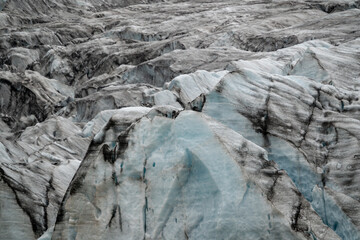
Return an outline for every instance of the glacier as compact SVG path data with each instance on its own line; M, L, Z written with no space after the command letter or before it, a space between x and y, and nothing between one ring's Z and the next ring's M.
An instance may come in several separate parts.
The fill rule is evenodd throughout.
M90 146L90 151L76 174L64 199L53 235L54 239L85 238L90 234L95 239L104 238L137 239L142 238L157 239L161 238L194 239L203 238L230 239L243 237L247 239L304 239L291 231L290 221L292 209L278 209L270 204L264 192L272 187L265 179L269 180L274 175L279 175L278 183L288 195L288 199L273 202L276 207L289 201L295 203L305 201L298 192L294 191L288 176L279 173L268 159L264 150L236 133L201 114L191 111L183 111L175 119L149 114L136 122L137 117L133 112L135 124L131 124L128 128L124 128L124 114L121 110L108 121L112 127L107 130L102 143L97 142ZM322 225L321 219L309 207L304 213L304 224L311 219L313 230L309 225L306 230L323 238L337 236L321 229L316 229L317 224ZM260 173L264 179L255 179L256 173ZM254 159L251 163L246 163L245 159Z
M235 1L175 0L137 0L31 1L10 0L0 2L0 239L227 239L335 239L360 240L360 190L359 186L360 136L360 2L356 0Z

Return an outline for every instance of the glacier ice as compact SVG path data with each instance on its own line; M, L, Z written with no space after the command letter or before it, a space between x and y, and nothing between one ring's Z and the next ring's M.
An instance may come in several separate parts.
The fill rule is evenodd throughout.
M290 239L302 239L310 234L306 231L301 233L293 231L290 225L292 216L286 210L275 207L281 200L272 200L278 203L271 203L267 197L268 184L254 177L254 173L271 176L276 169L270 167L264 150L235 132L225 128L204 115L193 112L186 111L180 113L175 119L159 116L152 118L145 117L126 129L117 127L123 124L119 119L122 113L115 114L109 121L111 127L106 132L103 143L97 142L93 144L73 180L63 202L53 235L54 239L71 238L83 238L90 235L94 239L115 237L122 239L136 238L157 239L162 238L207 239L226 239L244 237L248 239ZM305 218L311 218L314 223L312 233L321 237L335 235L323 225L311 208L303 208ZM287 191L290 198L286 201L299 201L299 196L289 185L283 184L283 191ZM322 226L318 230L315 225Z
M360 239L359 143L360 135L360 33L357 29L360 23L359 2L353 0L237 1L85 0L74 1L54 0L40 1L0 0L0 239L350 239Z

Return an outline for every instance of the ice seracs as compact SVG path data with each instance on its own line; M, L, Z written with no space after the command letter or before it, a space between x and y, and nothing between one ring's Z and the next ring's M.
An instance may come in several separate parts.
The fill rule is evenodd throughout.
M41 1L0 1L0 239L82 239L117 238L165 239L169 238L200 239L360 239L359 144L360 124L360 33L357 29L360 23L359 2L354 0L236 1L163 1L153 0L121 1L117 0Z
M90 147L88 153L73 180L64 199L53 235L53 239L69 238L74 239L88 238L92 239L111 238L127 239L132 238L156 239L163 238L200 239L237 238L241 237L256 239L264 238L271 239L285 238L300 239L315 237L336 239L336 234L325 225L297 190L286 173L278 170L274 163L268 161L266 151L238 134L202 114L190 111L183 111L175 118L168 118L161 115L150 118L145 116L138 121L134 121L127 129L123 127L126 116L124 111L116 114L110 119L102 142L96 141ZM298 212L294 212L291 204L298 204Z

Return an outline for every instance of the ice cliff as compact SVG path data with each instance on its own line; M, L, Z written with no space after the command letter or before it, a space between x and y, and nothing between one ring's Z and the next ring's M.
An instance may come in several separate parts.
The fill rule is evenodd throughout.
M0 239L293 239L360 239L360 27L360 1L343 0L319 1L298 0L294 1L138 1L35 1L7 0L0 3Z

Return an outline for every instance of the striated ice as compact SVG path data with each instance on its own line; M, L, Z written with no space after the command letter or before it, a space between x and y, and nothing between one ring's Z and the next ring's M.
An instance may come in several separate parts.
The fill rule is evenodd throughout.
M3 9L7 1L8 0L1 0L0 3L0 11Z
M139 238L151 239L168 238L193 239L224 239L244 237L248 239L302 239L310 233L305 232L301 233L293 231L290 225L292 216L285 209L277 208L281 203L281 199L267 197L269 186L259 178L252 177L255 172L263 176L264 180L276 170L266 167L265 150L246 140L242 136L199 113L184 111L174 120L166 117L142 118L139 122L125 130L117 130L123 124L119 121L121 114L112 117L112 127L107 130L104 144L96 143L90 147L91 151L74 178L63 202L61 213L55 228L53 239L72 238L89 238L94 239L115 237L120 239ZM303 207L304 214L312 217L313 224L312 234L319 237L324 237L323 232L327 228L310 208ZM282 180L277 183L282 186L292 201L297 201L298 195L288 186L281 184ZM328 236L336 237L329 229L325 231ZM86 224L92 224L90 230ZM116 141L115 147L110 145Z
M205 71L198 71L188 75L181 75L173 79L170 83L168 89L176 92L181 100L183 104L187 104L191 102L195 99L202 94L206 94L215 87L215 86L228 71L224 71L213 73Z
M0 1L0 239L289 239L335 239L360 240L360 176L359 171L360 149L360 32L356 30L360 24L359 1L349 0L239 1L86 0Z
M331 224L327 219L327 215L319 206L319 202L323 202L319 195L313 193L314 189L327 187L340 193L344 193L342 188L343 180L340 174L332 170L331 159L337 160L337 154L331 153L341 137L348 138L347 132L343 134L339 122L346 123L348 131L357 136L357 119L347 117L345 112L341 105L344 98L354 98L341 83L338 87L319 84L316 80L327 81L321 77L321 71L331 72L335 86L337 77L335 70L327 70L316 67L323 62L316 60L314 56L305 51L305 57L313 59L303 60L308 64L317 64L312 67L297 65L300 70L292 70L290 76L283 70L285 76L281 76L281 64L278 71L274 68L270 71L267 64L259 65L256 60L252 66L251 61L241 61L231 65L232 71L221 80L214 90L206 95L206 101L203 112L223 123L241 134L253 142L263 147L268 151L269 160L275 161L281 169L284 169L304 196L313 206L325 223L331 227L344 239L356 239L358 228L351 224L351 220L357 221L352 212L342 210L347 203L339 201L329 208L329 214L334 216ZM318 52L331 50L337 53L342 52L342 47L336 48L323 48L319 42L314 42L313 51ZM357 150L353 147L347 155L356 156ZM290 48L281 52L295 50L302 45ZM341 170L341 164L337 162L335 169ZM339 114L331 111L344 112L340 120ZM342 226L334 222L349 222ZM343 56L343 61L350 61L347 56ZM289 102L285 103L283 99L294 99ZM322 158L328 159L324 163L320 162ZM354 61L348 63L352 65L358 64ZM301 104L293 104L300 99ZM358 206L354 207L354 211L358 211ZM314 143L318 146L313 151ZM354 198L359 198L349 191ZM347 170L352 171L351 164ZM352 139L354 144L359 140ZM286 68L286 64L283 64L282 69ZM322 55L329 55L325 51ZM328 61L325 65L332 65ZM322 165L321 171L317 170ZM291 83L291 90L288 89ZM340 60L335 58L335 62Z

